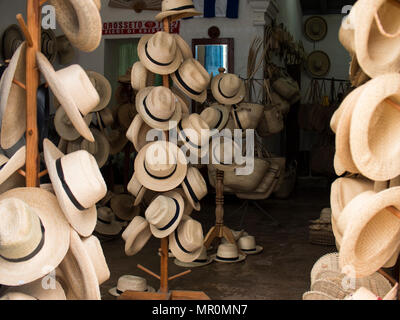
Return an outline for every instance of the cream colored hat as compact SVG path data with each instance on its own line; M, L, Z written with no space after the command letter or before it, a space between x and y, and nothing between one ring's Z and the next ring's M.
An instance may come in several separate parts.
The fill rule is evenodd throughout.
M95 108L100 102L100 98L97 92L86 73L79 65L73 65L56 72L44 55L37 51L36 57L39 68L46 79L51 89L64 109L76 129L83 137L92 142L95 141L88 127L84 121L83 116L85 116Z
M0 184L4 183L11 176L19 169L25 165L26 155L26 146L22 146L9 160L5 155L1 154L0 155Z
M99 46L102 35L102 20L98 9L94 1L90 1L68 0L67 2L63 0L49 0L49 4L55 7L57 21L66 36L75 47L84 52L92 52Z
M122 237L125 242L125 251L126 255L130 256L134 255L140 251L146 244L150 238L152 234L150 228L150 226L147 220L140 216L133 217L133 219L124 231Z
M64 290L59 282L55 278L48 280L52 283L46 285L46 278L41 278L30 283L20 286L14 287L10 287L6 292L6 294L15 293L21 293L32 297L38 300L66 300L66 296ZM52 277L48 275L47 277Z
M225 126L229 119L230 107L217 104L215 104L210 107L205 108L201 113L200 116L208 125L210 129L210 130L215 129L219 131L221 131Z
M148 86L152 85L149 80L151 80L150 73L140 61L138 61L133 64L131 71L131 85L133 89L139 91L143 89Z
M189 200L186 195L185 191L181 188L176 188L171 191L173 191L178 192L182 197L184 201L184 210L183 214L189 216L192 214L194 208L193 207L189 201ZM168 194L168 193L169 192L165 193Z
M238 246L241 251L248 255L254 255L262 252L263 251L263 247L256 244L256 241L254 236L246 235L248 236L242 236L238 241Z
M102 75L99 73L92 71L86 71L90 80L97 91L100 98L100 102L92 111L92 112L96 112L104 109L109 103L111 99L112 90L110 82Z
M146 279L143 278L138 276L128 275L124 275L118 278L117 286L110 289L109 292L112 295L117 297L119 296L126 291L145 292L155 292L154 288L148 285Z
M188 59L193 58L193 55L192 50L185 40L178 34L174 34L175 39L178 47L182 54L184 60Z
M159 141L148 144L142 148L136 157L134 166L135 170L135 175L141 184L148 189L155 191L162 192L172 190L183 182L187 172L187 161L181 149L173 143L164 141Z
M218 245L217 253L213 255L213 256L214 261L225 263L234 263L243 261L246 259L246 255L242 254L239 253L238 248L235 244L227 243L223 244Z
M158 87L147 87L138 92L136 96L136 105L138 113L140 114L142 118L150 127L163 130L169 130L171 125L180 121L182 116L182 107L179 101L172 92L171 90L165 87L160 86Z
M134 206L135 206L139 205L142 201L144 195L147 189L140 183L136 177L135 172L127 186L127 190L135 197Z
M164 195L160 195L153 200L147 209L145 213L146 218L150 225L150 229L153 235L158 238L163 238L171 234L176 229L180 222L182 218L184 209L184 201L182 197L179 193L171 191L168 196Z
M59 136L63 139L67 141L74 141L80 138L80 133L75 129L74 125L71 121L64 109L65 108L58 108L55 114L54 121L54 125L57 132ZM90 126L93 117L93 113L88 113L83 119L87 126Z
M93 155L97 162L99 168L103 167L106 163L110 154L110 145L105 135L100 131L94 128L90 128L95 139L95 142L90 142L87 140L83 139L80 146L82 150L86 150L88 152Z
M26 93L24 89L13 83L13 79L26 84L26 69L25 65L26 49L26 45L24 41L14 53L8 66L1 79L0 94L1 98L0 103L0 112L2 116L1 125L1 147L4 149L9 149L17 143L23 135L26 130Z
M210 164L219 170L224 171L232 171L239 167L243 165L235 163L236 157L242 154L241 150L239 146L232 138L220 136L210 142Z
M130 221L136 216L140 214L140 207L134 205L135 198L133 196L126 194L118 194L111 198L110 204L111 208L116 216L120 219L126 221Z
M210 132L208 124L201 118L199 114L194 113L184 118L179 122L177 126L178 132L178 136L185 146L195 154L201 157L208 152L208 145L210 136Z
M198 258L191 262L184 262L177 259L174 260L174 263L179 266L189 268L200 267L208 265L213 262L213 260L207 253L207 249L203 246L201 252Z
M79 234L86 237L92 233L95 227L97 215L96 210L96 203L102 199L106 194L107 188L96 161L94 157L86 151L82 150L65 155L59 151L55 145L49 140L45 139L43 143L45 161L54 190L61 207L68 221Z
M224 104L230 105L239 103L244 99L245 95L245 87L244 83L238 76L234 74L225 73L221 73L212 78L211 84L211 89L214 97L219 103Z
M110 278L110 273L100 242L97 237L93 236L81 239L77 233L71 228L71 232L70 249L59 267L63 273L64 279L72 289L75 295L77 300L100 300L101 298L99 286Z
M206 100L207 96L207 89L210 82L211 76L207 71L197 60L193 59L186 59L179 68L178 70L171 74L174 84L188 96L194 100L198 102L202 103Z
M179 20L179 19L202 15L202 13L198 12L195 8L193 4L192 0L162 0L162 11L156 15L156 20L159 21L163 20L165 18L170 17L171 21Z
M11 293L7 293L1 297L0 296L0 300L37 300L37 299L29 295L23 293L17 292L9 292Z
M247 110L239 110L235 107L231 109L232 118L233 117L236 129L246 130L247 129L256 129L256 126L252 127L251 115L249 111Z
M75 50L71 43L65 35L60 35L62 36L57 37L58 59L59 64L62 65L66 65L71 64L75 57Z
M47 267L57 267L66 254L69 246L69 226L58 204L56 197L49 192L39 188L15 188L0 195L0 209L1 213L0 226L0 236L2 240L0 244L0 283L9 286L15 286L29 283L42 277L48 273Z
M106 207L100 207L97 211L97 221L95 229L95 232L99 235L108 237L117 235L121 232L122 228L121 224L116 221L115 218L113 211L110 208Z
M198 169L194 167L188 167L187 174L184 180L183 179L182 187L185 192L187 198L191 205L196 211L200 211L200 201L207 193L207 185L202 175Z
M161 31L157 32L157 33L149 35L144 35L140 40L138 46L138 54L141 62L147 69L156 74L167 75L176 71L183 61L182 54L176 43L175 37L171 34Z

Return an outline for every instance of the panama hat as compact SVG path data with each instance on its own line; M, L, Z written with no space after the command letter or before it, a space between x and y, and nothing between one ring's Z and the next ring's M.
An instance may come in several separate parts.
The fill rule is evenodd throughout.
M57 55L58 48L57 47L57 42L55 34L53 30L49 29L42 29L41 34L41 51L51 63L54 63L56 59Z
M239 253L237 245L229 243L222 244L222 243L218 246L217 253L213 255L213 260L218 262L227 263L234 263L243 261L246 259L246 255L244 254Z
M190 103L188 99L183 92L179 89L173 86L172 88L171 86L171 90L175 95L176 97L179 101L181 105L182 109L182 117L189 115L190 111L189 105Z
M86 237L90 235L95 228L97 215L96 210L96 203L102 199L106 194L107 188L96 161L94 157L86 151L82 150L65 155L49 140L45 139L43 143L45 161L54 190L61 207L68 221L79 234Z
M212 78L211 84L211 89L214 97L218 102L222 104L226 104L230 105L239 103L244 99L245 95L245 87L244 83L237 75L228 73L221 73Z
M191 58L192 59L186 59L181 65L178 70L171 74L174 84L189 97L198 102L202 103L206 100L207 96L207 89L210 82L211 76L203 66L195 59Z
M15 293L21 293L32 297L38 300L66 300L66 296L64 290L59 282L55 279L48 279L53 283L48 286L50 288L45 287L46 284L43 282L47 279L41 278L30 283L15 287L10 287L6 292L6 294ZM50 287L52 284L55 287ZM47 277L52 277L48 275ZM15 300L20 300L19 298Z
M115 218L113 211L110 208L106 207L101 207L97 209L97 221L95 229L95 232L99 235L108 237L117 235L121 232L122 228L121 224L116 221Z
M111 99L112 90L110 82L102 75L99 73L92 71L86 71L90 80L98 93L98 94L100 98L100 102L92 111L92 112L96 112L101 110L105 108L109 103Z
M400 230L400 220L394 215L386 209L391 206L400 207L399 199L400 193L400 187L394 187L378 193L371 191L367 191L360 194L350 201L343 210L338 221L338 229L343 235L340 251L339 261L342 269L349 266L354 270L357 278L367 276L376 271L384 265L398 249Z
M26 146L22 146L9 160L5 155L1 154L0 155L0 185L4 182L19 169L25 165L26 155Z
M320 77L324 76L329 73L330 67L331 65L329 55L324 52L320 50L317 50L312 52L308 55L306 63L306 67L308 71L312 76L316 77Z
M70 0L66 1L62 0L49 0L50 5L54 6L56 14L56 18L58 23L66 36L75 47L84 52L92 52L98 47L101 41L102 33L102 20L98 9L94 1L88 1Z
M196 155L201 156L208 152L208 145L210 136L210 132L208 124L201 118L199 114L194 113L187 116L180 121L177 126L178 131L178 135L184 145Z
M111 208L116 216L120 219L126 221L131 221L135 216L139 215L140 211L140 207L134 205L135 198L133 196L126 194L118 194L111 198L110 204Z
M368 82L360 96L354 109L350 129L350 143L352 156L355 164L363 175L373 180L379 181L390 180L400 175L400 166L397 160L398 156L398 150L394 148L393 143L399 133L399 128L396 123L400 116L399 111L384 99L391 99L395 102L400 100L398 94L400 87L400 76L397 72L380 76ZM373 136L369 132L374 132Z
M236 158L242 155L242 152L239 146L232 138L220 136L211 140L213 141L210 144L210 165L214 166L217 169L223 171L233 171L237 168L243 166L242 164L235 163Z
M98 113L99 115L98 121L99 121L101 126L104 128L109 127L113 124L114 124L114 118L112 112L110 108L105 108Z
M234 120L236 130L237 129L243 130L250 129L254 129L257 127L252 127L251 122L250 112L247 110L239 110L236 108L232 108L231 111L232 116ZM242 132L245 133L245 131Z
M125 251L126 255L130 256L134 255L140 251L146 244L150 238L152 234L150 228L149 222L141 216L135 216L124 231L122 237L125 242Z
M208 265L213 262L213 259L207 254L207 250L203 244L201 252L198 258L194 260L191 262L184 262L177 259L174 259L174 263L178 266L189 268L201 267L204 266Z
M138 276L128 275L124 275L118 278L117 286L110 289L109 292L112 295L117 297L119 296L126 291L143 292L155 292L154 288L148 285L146 279L143 278Z
M162 5L161 12L156 15L156 21L160 21L170 16L171 21L179 20L179 19L202 15L202 13L198 12L195 8L193 4L192 0L163 0Z
M184 201L184 210L183 214L187 216L190 216L193 211L194 208L193 207L189 201L189 200L185 192L182 188L176 188L171 191L173 191L178 192L182 197ZM165 193L168 194L168 193L169 192Z
M142 148L136 157L134 166L135 170L135 175L141 184L148 189L161 192L172 190L183 182L187 172L187 161L181 149L176 145L170 142L162 141L156 141L148 144Z
M139 40L138 47L138 54L141 62L147 69L156 74L167 75L176 71L183 61L182 54L178 47L174 36L168 33L161 31L157 32L157 33L149 35L145 35Z
M305 35L312 41L320 41L324 39L327 34L328 28L328 27L327 23L323 17L317 16L313 16L308 18L305 22L304 27Z
M210 129L210 130L215 129L219 131L221 131L225 126L228 121L230 112L230 107L217 104L213 104L212 106L206 108L201 112L200 116L208 125Z
M248 236L242 236L238 241L238 246L241 251L248 255L254 255L259 253L263 251L263 247L256 244L256 241L254 236L246 235Z
M0 207L2 219L0 221L0 233L2 240L0 246L0 283L9 286L14 286L29 283L46 275L46 266L57 267L66 254L69 246L69 237L70 231L68 223L65 218L54 195L47 191L39 188L15 188L0 195Z
M17 143L23 135L26 129L26 91L14 83L13 82L14 79L22 83L26 83L26 69L25 65L26 49L26 44L24 41L17 49L12 57L8 66L1 79L0 94L1 98L0 105L0 111L2 116L1 125L1 147L4 149L9 149Z
M66 65L72 63L75 57L75 50L71 43L65 35L60 35L62 36L57 37L58 61L61 66L62 65Z
M182 54L182 56L184 60L188 59L193 58L193 55L192 50L185 40L178 34L174 34L175 39L178 47Z
M135 197L134 206L135 206L139 205L142 201L144 195L147 189L140 183L136 177L136 176L135 172L132 177L127 186L127 190Z
M133 64L131 71L131 85L133 89L139 91L143 89L148 86L151 86L152 84L150 80L152 80L150 76L150 71L148 71L144 65L139 61L138 61Z
M179 193L172 191L167 195L160 195L155 198L151 203L145 212L146 218L150 225L150 229L153 235L158 238L163 238L171 234L176 229L180 222L182 218L184 209L184 201L182 197Z
M136 96L136 105L138 113L140 114L142 118L150 127L163 130L170 130L170 124L180 121L182 114L182 106L170 89L160 86L158 87L147 87L138 92Z
M110 146L110 153L111 155L115 155L122 151L126 145L128 141L124 132L119 128L115 129L107 130L104 132L106 137L109 142Z
M75 295L77 300L100 300L101 298L99 286L110 278L110 272L108 268L100 242L97 237L93 236L81 239L76 231L71 228L71 232L70 247L67 254L59 267L63 273L64 279L72 289Z
M67 141L74 141L80 138L80 134L75 128L73 124L64 109L65 108L58 108L55 114L54 119L54 126L56 130L56 131L61 138ZM83 119L87 126L89 126L92 120L93 116L93 114L89 113Z
M24 41L24 36L19 26L15 24L13 24L6 28L6 29L3 34L2 39L2 50L3 60L10 60L18 48Z
M202 226L199 222L185 215L184 217L177 227L174 232L169 235L169 247L171 251L177 260L184 262L191 262L197 259L200 255L203 249L203 243L204 239Z
M96 160L99 168L103 167L107 161L110 153L110 145L107 139L103 133L95 128L91 128L91 131L95 139L95 142L90 142L85 139L83 139L80 146L82 150L85 150L92 154Z
M200 201L207 193L207 185L202 175L198 169L194 167L188 167L187 174L184 180L183 179L182 187L190 204L196 211L200 211Z
M118 109L117 115L119 124L122 129L126 130L128 129L137 113L136 109L135 104L131 103L128 103L121 105Z
M10 292L0 297L0 300L37 300L37 299L29 295L23 293L17 292Z
M85 116L95 108L100 103L100 98L97 92L86 73L79 65L73 65L56 72L44 55L37 51L36 57L39 68L46 79L51 89L64 109L77 131L88 140L92 142L95 141L88 127L84 121L83 116Z

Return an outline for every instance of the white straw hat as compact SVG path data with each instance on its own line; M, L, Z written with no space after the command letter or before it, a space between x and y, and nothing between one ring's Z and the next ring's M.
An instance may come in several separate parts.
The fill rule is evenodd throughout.
M150 80L150 73L140 61L138 61L133 64L131 71L131 85L133 89L139 91L143 89L148 86L152 85L149 80Z
M229 243L222 244L222 243L218 246L217 253L213 255L213 259L218 262L227 263L234 263L243 261L246 259L246 255L239 253L237 245Z
M75 141L81 137L80 133L76 130L73 124L63 108L58 108L55 114L54 119L54 126L58 134L63 140L70 141ZM94 114L90 113L83 117L83 119L87 126L89 126Z
M22 146L9 160L5 155L1 154L0 155L0 184L1 184L7 180L11 176L19 169L25 165L26 155L26 146Z
M108 237L117 235L121 232L122 228L121 224L116 221L115 218L113 211L110 208L106 207L101 207L97 209L97 221L95 229L95 232L100 235Z
M210 136L210 132L208 124L201 118L199 114L194 113L187 116L180 121L177 126L178 135L184 145L196 155L200 157L204 156L208 151L208 145Z
M176 188L171 191L173 191L178 192L182 197L184 201L184 210L183 214L189 216L192 214L194 208L193 207L189 201L185 192L182 188Z
M118 278L117 286L110 289L109 292L112 295L117 297L119 296L126 291L145 292L155 292L154 288L148 285L146 279L143 278L138 276L128 275L124 275Z
M96 210L96 203L102 199L106 194L107 188L96 161L94 157L86 151L82 150L65 155L49 140L45 139L43 143L45 161L53 187L66 218L78 233L83 236L89 236L95 228L97 215Z
M119 194L112 197L110 203L111 208L116 216L121 220L127 221L131 221L134 217L140 214L140 207L136 206L134 206L135 198L132 196L128 194Z
M14 287L10 287L6 292L6 294L15 293L20 293L28 295L38 300L66 300L66 296L64 290L61 285L56 279L52 279L50 275L46 275L50 278L49 281L50 283L48 288L44 286L47 279L41 278L30 283L20 286ZM54 285L54 287L51 286Z
M189 268L200 267L208 265L213 262L213 260L207 253L207 249L203 246L201 252L198 258L191 262L184 262L177 259L174 259L174 263L179 266Z
M244 83L237 75L228 73L221 73L212 78L211 84L211 89L214 97L219 103L224 104L230 105L240 103L244 99L245 95L245 87Z
M109 103L111 99L112 91L111 85L109 81L101 74L93 71L86 71L90 80L97 91L99 95L100 99L100 103L91 111L95 112L103 110Z
M122 237L125 242L125 251L126 255L130 256L134 255L140 251L146 244L150 238L152 234L150 228L150 226L147 220L140 216L136 216L129 224L122 234Z
M9 292L11 293L6 293L6 294L0 297L0 300L37 300L37 299L29 295L23 293L17 292Z
M182 54L182 56L184 60L188 59L193 58L193 55L192 50L186 41L178 34L174 34L175 39L178 47Z
M200 15L203 13L198 12L195 8L192 0L163 0L162 5L161 12L156 15L155 20L160 21L170 16L171 21L179 20L179 19L192 17Z
M215 129L219 131L221 131L225 126L228 121L230 112L230 107L217 104L215 104L210 107L205 108L201 113L200 116L208 125L210 129L210 130Z
M248 255L254 255L262 252L263 251L263 247L259 245L256 244L256 241L254 236L246 235L248 236L242 236L238 241L238 246L241 251Z
M144 195L147 189L140 183L136 177L135 172L132 177L127 186L127 190L135 197L134 206L136 206L140 204L142 202L143 198Z
M200 211L200 201L207 193L207 185L202 175L198 169L194 167L189 167L187 171L187 175L183 181L182 186L187 198L191 205L196 211Z

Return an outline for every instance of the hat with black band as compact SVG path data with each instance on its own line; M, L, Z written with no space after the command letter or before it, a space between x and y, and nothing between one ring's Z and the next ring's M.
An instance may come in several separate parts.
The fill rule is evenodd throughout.
M182 187L185 193L188 200L193 207L196 211L200 211L200 201L207 193L207 185L202 175L198 169L194 167L189 167L185 178L182 184Z
M169 17L171 21L178 20L184 18L189 18L195 16L199 16L203 14L197 10L193 4L192 0L163 0L162 3L162 11L155 17L157 21L161 21L165 18Z

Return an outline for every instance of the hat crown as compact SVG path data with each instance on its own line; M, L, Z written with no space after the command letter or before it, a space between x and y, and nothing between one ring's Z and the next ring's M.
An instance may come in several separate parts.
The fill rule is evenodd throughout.
M199 260L206 260L208 258L207 251L206 247L203 245L201 252L198 258L196 259Z
M207 186L205 181L202 175L198 169L194 167L189 167L187 171L187 180L195 194L196 194L197 199L200 200L207 194Z
M130 275L123 275L118 279L117 288L120 291L124 292L128 290L133 291L146 291L147 289L147 280L141 277Z
M177 231L180 243L184 249L190 252L196 251L203 246L203 242L204 238L201 224L197 221L193 219L188 219L185 221L183 221Z
M256 244L255 237L253 236L242 236L238 241L238 245L240 249L245 250L251 250L256 248Z
M176 168L176 154L171 150L170 145L165 143L163 141L154 143L146 150L145 163L145 169L152 175L158 177L164 177L168 176L172 174Z
M15 198L11 198L0 201L0 256L10 259L16 259L25 257L32 253L38 246L42 238L41 223L39 218L34 209L30 207L23 201Z
M175 57L176 53L177 47L175 39L171 34L161 31L156 33L149 39L148 44L147 51L150 57L158 62L163 63L169 63L173 61Z
M171 90L167 88L162 86L158 86L153 88L145 99L146 99L146 105L148 109L152 115L158 118L167 120L171 118L175 111L175 105L176 99L174 95Z
M163 228L172 220L176 213L177 207L175 202L173 198L161 195L154 199L147 209L145 213L146 218L148 222L158 228Z
M180 67L178 71L180 76L185 83L190 87L196 91L201 92L205 90L208 86L211 78L210 74L207 71L198 61L193 58L184 61Z
M227 258L236 258L239 256L237 246L233 244L229 243L224 243L226 244L220 244L217 251L217 255L218 257Z
M226 96L231 97L236 95L239 91L242 84L242 81L237 75L228 73L223 75L220 81L219 86L220 91Z
M98 219L99 218L104 221L108 222L112 222L114 217L113 213L111 209L107 207L102 207L97 210Z
M93 236L82 239L82 243L86 251L89 256L95 271L99 284L99 285L103 283L110 278L110 272L106 261L104 255L100 242L97 237Z
M217 140L212 142L212 155L213 161L217 161L217 164L234 164L235 156L235 152L240 152L240 150L237 144L231 138L221 137Z
M197 145L202 145L207 143L210 135L209 131L210 129L207 123L203 120L199 114L191 114L182 120L182 128L186 137Z
M217 109L209 107L207 107L202 111L200 115L203 120L207 123L210 129L215 128L220 118L220 113Z
M163 0L162 3L162 12L181 7L189 5L193 5L193 4L192 0Z
M140 191L143 186L136 177L135 174L134 174L127 187L128 192L130 192L133 196L137 197L138 196Z

